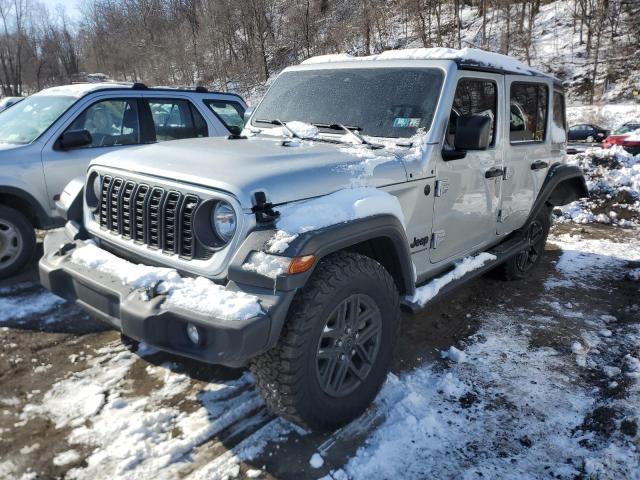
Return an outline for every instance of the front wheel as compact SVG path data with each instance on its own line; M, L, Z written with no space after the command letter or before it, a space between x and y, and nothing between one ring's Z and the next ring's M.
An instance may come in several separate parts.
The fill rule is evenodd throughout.
M585 141L588 143L593 143L594 141L594 137L590 135L590 136L587 137Z
M521 231L526 243L526 248L508 260L496 269L496 274L506 280L520 279L527 277L532 268L539 262L544 252L544 249L551 225L551 209L547 207L543 207L537 215Z
M310 280L293 302L279 342L273 349L256 358L251 365L258 387L269 408L275 413L314 430L330 430L341 426L363 413L378 393L387 375L398 333L399 321L399 295L392 277L378 262L366 256L349 252L339 252L324 259L319 265Z
M21 213L11 208L0 205L0 278L4 278L15 273L23 267L30 258L35 248L36 240L34 228L27 218Z

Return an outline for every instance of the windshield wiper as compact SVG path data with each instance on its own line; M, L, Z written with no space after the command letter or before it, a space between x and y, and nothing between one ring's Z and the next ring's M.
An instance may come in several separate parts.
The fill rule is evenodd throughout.
M278 119L269 120L265 120L255 119L256 122L282 126L285 130L286 129L289 134L290 138L297 138L301 139L301 137L294 131L289 127L288 127L286 123Z
M348 126L341 124L331 124L313 123L313 125L319 128L325 128L333 130L340 130L344 131L354 137L363 145L367 145L369 148L376 149L384 148L383 145L374 144L366 140L358 131L362 130L361 127L355 126Z

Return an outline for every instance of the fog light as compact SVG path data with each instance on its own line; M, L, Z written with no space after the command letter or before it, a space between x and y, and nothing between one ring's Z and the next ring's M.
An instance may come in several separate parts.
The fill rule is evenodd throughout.
M195 325L191 323L188 323L186 329L188 338L190 339L193 344L198 345L200 344L200 332L199 328Z

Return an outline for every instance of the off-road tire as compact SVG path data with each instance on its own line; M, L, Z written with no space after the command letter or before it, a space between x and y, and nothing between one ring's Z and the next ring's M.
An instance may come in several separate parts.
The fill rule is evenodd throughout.
M371 258L353 252L338 252L323 259L305 286L294 298L278 343L273 349L255 358L250 366L260 392L271 411L300 425L318 431L334 430L362 414L378 393L387 375L398 335L400 314L399 295L393 279L384 267ZM337 306L355 297L376 306L380 315L380 332L377 353L371 362L368 373L354 391L341 397L337 397L327 394L322 385L318 368L320 343L327 332L326 326Z
M28 219L20 212L12 208L0 204L0 278L5 278L19 271L31 258L35 249L36 239L34 227ZM10 246L17 249L15 253L8 253Z
M540 259L544 253L544 248L552 222L552 209L546 205L540 211L537 216L517 233L528 239L533 228L537 226L541 229L540 236L535 242L529 242L530 244L524 251L510 258L505 262L494 270L495 276L504 280L515 280L525 278L529 275L530 271L540 262ZM536 249L537 254L534 259L531 258L532 254L532 249ZM527 261L523 263L523 256L529 256Z

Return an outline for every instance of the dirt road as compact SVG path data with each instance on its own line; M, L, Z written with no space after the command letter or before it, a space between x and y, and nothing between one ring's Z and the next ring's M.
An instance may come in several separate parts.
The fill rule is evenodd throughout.
M637 230L562 225L554 228L544 260L528 280L506 283L486 276L418 315L405 315L393 373L373 407L360 419L332 435L310 434L267 413L246 371L204 365L156 351L144 345L134 352L121 345L119 334L38 287L34 269L0 283L0 478L255 478L398 478L498 477L515 476L572 478L591 475L597 478L639 478L640 366L640 284L631 278L640 266L640 243ZM323 466L314 469L309 460L315 453L323 459Z

